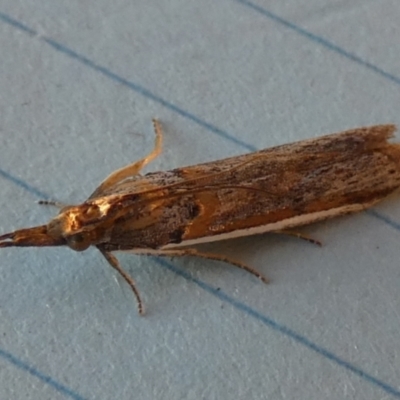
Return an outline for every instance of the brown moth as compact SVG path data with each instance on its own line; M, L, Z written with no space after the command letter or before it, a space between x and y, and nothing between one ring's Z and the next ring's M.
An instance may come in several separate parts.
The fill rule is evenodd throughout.
M251 267L223 256L201 252L192 247L196 244L268 232L285 233L318 243L303 235L287 229L344 214L363 210L379 202L400 186L400 145L387 142L396 129L394 125L381 125L356 129L275 147L244 155L163 172L155 172L140 176L139 171L162 152L162 132L160 124L154 120L156 138L154 150L146 157L111 174L82 205L62 206L58 215L45 225L20 230L0 236L0 247L25 246L68 246L75 251L82 251L92 245L97 247L112 267L116 269L131 287L136 297L140 314L144 313L143 305L134 281L121 267L111 251L128 251L138 254L176 257L190 255L227 262L246 270L267 283L266 278ZM41 202L45 204L61 205L54 202Z

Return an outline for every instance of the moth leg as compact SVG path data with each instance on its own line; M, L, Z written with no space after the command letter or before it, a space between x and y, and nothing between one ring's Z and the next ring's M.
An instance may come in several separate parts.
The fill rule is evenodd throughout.
M37 203L40 205L48 205L53 206L57 208L61 209L68 206L68 205L61 202L56 201L52 200L39 200Z
M313 244L320 246L322 246L322 244L320 241L310 237L309 236L299 232L287 230L280 230L278 231L273 231L273 233L282 234L294 237L299 238L303 240L307 241Z
M116 257L110 253L105 251L98 247L98 248L102 254L106 259L111 266L112 267L121 275L131 288L136 298L138 307L138 311L140 315L144 315L145 312L143 304L138 290L136 286L136 284L132 277L124 271L120 265L120 264Z
M224 262L235 266L241 269L245 270L258 278L264 283L268 284L269 282L268 278L267 278L259 272L253 268L243 263L237 261L225 256L212 253L201 252L196 249L189 249L175 250L171 249L171 250L165 249L167 250L157 250L150 253L148 255L163 256L171 257L192 256L212 260Z
M145 157L133 163L119 169L110 174L100 185L88 199L98 196L105 190L123 180L129 177L139 174L141 169L161 154L162 150L163 134L162 127L159 121L155 119L152 120L155 134L155 142L153 150Z

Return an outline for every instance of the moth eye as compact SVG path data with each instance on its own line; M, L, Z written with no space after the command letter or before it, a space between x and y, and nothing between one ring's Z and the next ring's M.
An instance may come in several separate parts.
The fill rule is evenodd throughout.
M82 251L87 249L90 245L90 241L88 237L81 233L77 233L70 236L66 238L67 243L70 248L76 251Z

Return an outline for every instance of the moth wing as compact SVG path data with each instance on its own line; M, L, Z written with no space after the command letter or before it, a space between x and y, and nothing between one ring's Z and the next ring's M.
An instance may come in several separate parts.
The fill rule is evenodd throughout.
M187 245L226 238L289 228L346 213L362 210L374 204L400 186L400 145L387 143L395 128L391 125L386 125L353 130L281 146L246 155L170 171L150 174L117 185L112 189L126 194L127 199L132 192L137 194L132 212L122 223L123 229L110 238L109 249L127 249L137 246L147 248L165 248L171 245Z

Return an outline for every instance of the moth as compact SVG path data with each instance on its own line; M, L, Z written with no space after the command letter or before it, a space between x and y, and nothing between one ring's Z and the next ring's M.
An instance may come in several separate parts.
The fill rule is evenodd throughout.
M253 274L266 283L266 277L248 265L221 255L201 252L195 248L197 244L269 232L285 233L318 243L312 239L289 229L321 220L366 209L380 201L400 187L400 145L387 142L397 128L393 125L380 125L356 129L275 147L243 155L162 172L152 172L140 176L141 169L161 154L163 133L160 123L154 119L155 145L153 151L142 159L116 171L107 177L85 202L79 205L61 205L55 202L41 202L62 208L57 216L44 225L18 230L0 236L0 247L39 246L67 246L76 251L82 251L93 245L101 252L111 266L118 271L132 289L137 301L139 313L144 314L143 304L134 280L122 269L113 251L128 251L138 254L175 257L187 255L228 262Z

